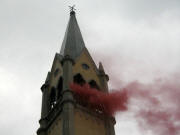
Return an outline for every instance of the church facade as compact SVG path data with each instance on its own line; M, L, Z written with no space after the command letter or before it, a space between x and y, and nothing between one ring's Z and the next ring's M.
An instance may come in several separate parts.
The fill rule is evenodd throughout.
M56 53L51 69L48 73L47 77L44 83L41 88L42 92L42 102L41 117L39 121L40 125L39 129L37 131L37 135L115 135L114 128L115 120L113 116L106 115L90 109L85 105L78 102L74 97L73 91L71 90L70 85L72 82L76 83L80 85L89 84L89 86L103 92L108 92L108 76L105 72L103 67L100 62L98 68L88 51L83 40L76 18L76 13L72 10L70 13L70 17L67 28L65 34L60 53Z

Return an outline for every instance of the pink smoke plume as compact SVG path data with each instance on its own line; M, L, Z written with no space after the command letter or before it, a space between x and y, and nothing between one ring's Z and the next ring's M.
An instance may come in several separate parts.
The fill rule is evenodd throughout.
M79 97L83 103L88 104L93 109L98 109L108 114L114 114L119 111L124 111L133 110L135 117L139 123L140 127L144 129L149 129L153 131L157 135L179 135L180 133L180 79L180 75L176 75L168 79L163 79L155 80L154 83L148 84L142 84L137 81L127 84L123 89L108 93L104 93L99 91L95 89L90 88L88 85L80 86L76 84L72 84L71 87Z
M176 75L168 79L160 79L155 81L155 82L148 85L143 84L138 82L134 82L127 85L125 89L128 89L129 94L129 98L131 106L136 106L139 108L134 109L135 115L137 119L141 126L145 129L151 129L155 134L162 135L179 135L180 133L180 80L180 76Z
M77 84L71 84L71 88L76 94L76 101L77 99L80 103L86 105L84 106L88 106L92 109L104 112L105 114L112 115L116 112L119 111L123 111L127 110L127 102L128 100L127 93L125 90L112 92L110 93L105 93L93 88L90 88L88 84L81 86Z

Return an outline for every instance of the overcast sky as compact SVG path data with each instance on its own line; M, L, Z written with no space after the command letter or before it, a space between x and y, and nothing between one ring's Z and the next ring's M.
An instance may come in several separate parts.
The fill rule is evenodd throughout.
M101 60L104 64L106 70L110 77L110 84L111 88L120 88L119 82L124 83L136 80L147 83L154 79L162 77L166 77L172 74L179 73L180 65L180 0L93 0L86 1L84 0L19 0L0 0L0 121L0 135L35 135L36 131L39 126L38 121L40 117L41 101L41 93L40 88L45 80L47 73L51 68L55 53L59 52L69 17L69 11L68 6L75 4L77 9L77 19L86 45L96 62ZM152 135L149 131L145 133L141 133L135 119L128 114L120 114L117 115L116 135Z

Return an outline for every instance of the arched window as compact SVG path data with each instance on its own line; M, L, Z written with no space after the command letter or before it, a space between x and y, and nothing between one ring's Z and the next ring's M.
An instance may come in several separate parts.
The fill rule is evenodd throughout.
M89 83L90 87L93 88L98 89L99 91L99 86L97 84L94 80L91 80Z
M60 77L58 82L57 91L57 99L61 98L61 94L63 89L63 79L64 78Z
M56 102L56 89L53 87L52 87L50 95L50 105L51 109L55 106Z
M74 83L76 83L82 86L82 84L83 86L86 82L81 75L81 73L80 75L79 73L75 75L73 79L74 79Z

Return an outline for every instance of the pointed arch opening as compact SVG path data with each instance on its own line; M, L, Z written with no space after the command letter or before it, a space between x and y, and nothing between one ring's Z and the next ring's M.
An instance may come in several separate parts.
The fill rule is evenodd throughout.
M54 108L54 107L56 103L56 91L55 87L53 87L51 88L50 97L50 107L51 109Z
M89 82L89 86L92 88L94 88L100 90L98 85L97 85L96 81L92 80Z
M73 79L74 83L76 83L82 86L86 83L86 82L80 73L79 73L75 75Z
M63 79L64 78L60 77L58 82L57 89L57 98L58 100L62 98L62 95L61 95L63 88Z

